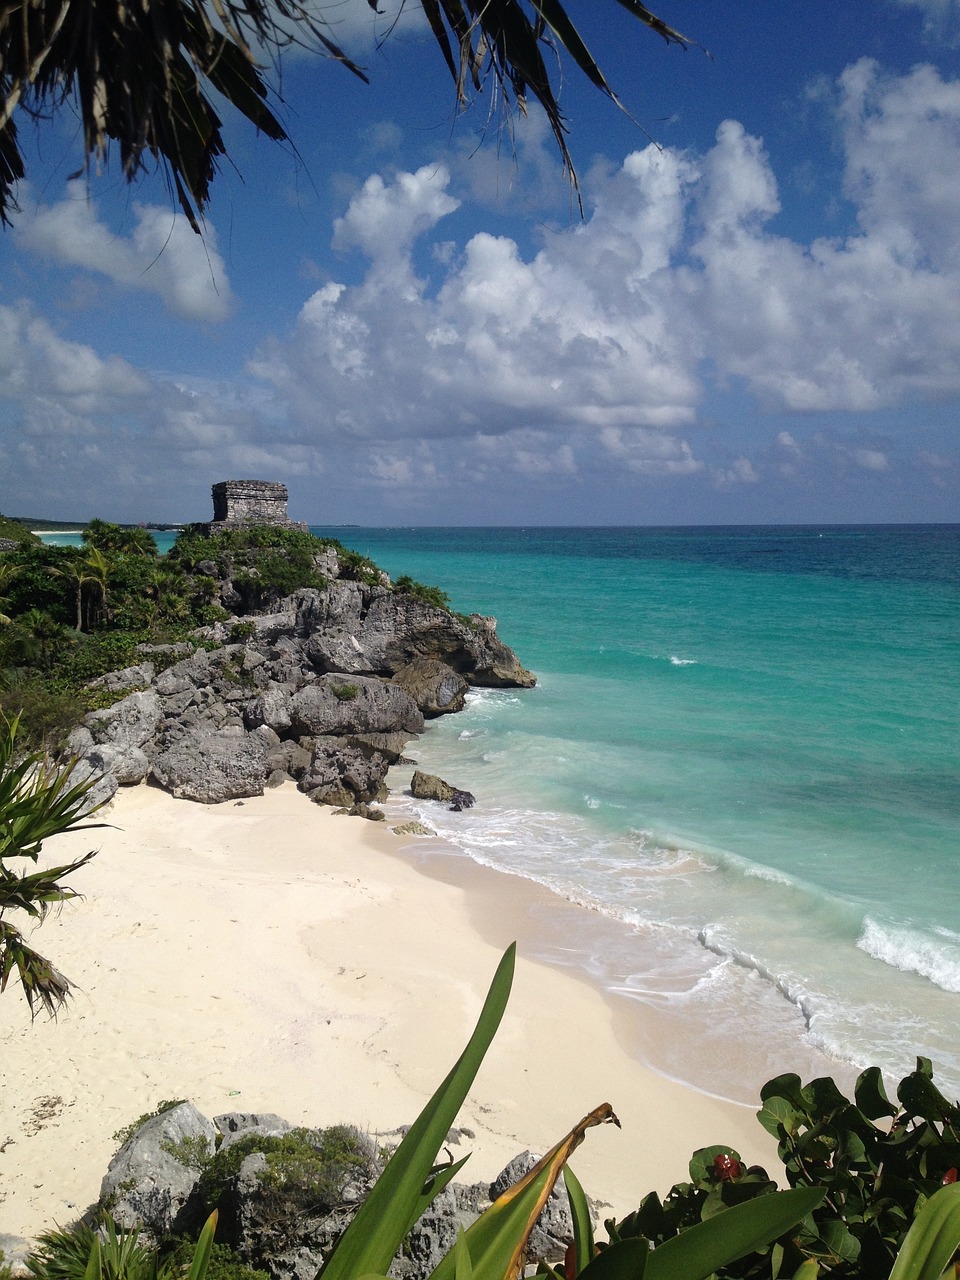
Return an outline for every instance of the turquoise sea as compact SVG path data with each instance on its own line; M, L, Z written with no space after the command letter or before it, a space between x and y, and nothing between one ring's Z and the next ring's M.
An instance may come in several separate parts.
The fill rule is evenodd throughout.
M880 1065L898 1080L919 1053L932 1057L943 1084L960 1095L960 526L830 528L350 529L335 535L388 569L444 588L457 609L494 614L502 637L539 676L535 690L477 691L464 714L435 721L412 752L423 766L476 793L477 806L459 815L425 805L421 814L459 854L545 884L589 908L553 947L553 959L582 968L608 988L648 1004L666 1033L648 1055L663 1071L735 1097L741 1090L733 1041L761 1043L773 1026L784 1045L769 1060L770 1072L791 1061L791 1042L819 1047L844 1063ZM701 1028L698 1062L689 1061L691 1019ZM671 1017L686 1029L671 1040Z
M410 751L420 765L475 793L477 807L457 815L430 804L419 810L452 853L545 885L566 901L545 958L582 970L614 994L646 1005L658 1030L656 1043L637 1047L657 1068L717 1093L752 1101L760 1075L803 1065L804 1046L826 1050L842 1066L879 1064L895 1081L921 1052L933 1059L942 1086L960 1096L960 526L887 527L314 529L369 555L394 576L404 573L448 591L455 609L496 615L501 636L539 677L535 690L475 691L464 713L435 721ZM752 1074L742 1070L744 1044L759 1050Z

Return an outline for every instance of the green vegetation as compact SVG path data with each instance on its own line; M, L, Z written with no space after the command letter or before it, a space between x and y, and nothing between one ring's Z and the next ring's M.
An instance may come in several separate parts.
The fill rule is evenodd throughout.
M194 1151L170 1152L183 1163L201 1170L197 1191L198 1202L208 1210L219 1209L245 1158L256 1151L266 1156L266 1167L259 1180L261 1191L272 1198L277 1216L290 1218L304 1211L314 1212L337 1205L347 1184L370 1169L370 1158L357 1131L342 1125L318 1130L295 1128L281 1135L271 1136L254 1133L244 1135L212 1155L207 1155L196 1165Z
M334 696L341 701L350 701L355 700L359 693L359 686L349 683L331 684L330 689Z
M29 873L16 866L22 858L37 864L44 839L80 827L87 808L88 783L73 783L70 768L59 771L49 765L41 754L22 754L17 747L18 721L0 717L0 992L4 991L12 974L16 974L33 1016L40 1006L53 1016L68 998L70 983L49 961L26 943L19 928L6 918L10 913L23 913L33 921L41 922L49 910L78 895L61 881L88 862L96 854L92 851L69 863Z
M446 612L451 612L449 595L439 588L423 584L406 575L402 575L395 580L395 588L402 593L408 594Z
M34 545L39 544L40 539L32 532L22 522L0 515L0 538Z
M205 1280L212 1261L217 1215L213 1213L206 1223L194 1248L182 1245L176 1250L159 1251L140 1242L138 1229L127 1230L118 1226L109 1215L103 1215L92 1224L82 1221L68 1230L56 1229L39 1236L36 1247L25 1261L28 1274L38 1280ZM234 1260L233 1265L221 1266L220 1275L224 1280L252 1280L260 1275L237 1266Z

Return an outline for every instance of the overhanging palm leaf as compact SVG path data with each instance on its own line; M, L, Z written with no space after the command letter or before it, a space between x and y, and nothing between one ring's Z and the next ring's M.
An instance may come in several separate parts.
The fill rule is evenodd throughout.
M163 168L190 223L196 231L224 148L220 120L208 97L208 85L218 91L258 129L275 141L287 140L286 131L268 102L268 87L257 59L264 51L275 57L286 44L301 43L337 60L362 79L365 73L325 34L325 18L315 16L297 0L97 0L0 0L0 222L6 223L15 204L13 189L25 172L14 117L18 110L37 116L50 114L68 100L76 104L82 122L85 157L106 160L111 142L118 143L122 172L131 181L152 159ZM419 0L462 103L487 80L523 112L529 92L543 107L567 170L577 183L566 139L566 126L542 52L564 50L599 91L618 101L561 0ZM692 43L636 0L615 0L628 14L672 44Z

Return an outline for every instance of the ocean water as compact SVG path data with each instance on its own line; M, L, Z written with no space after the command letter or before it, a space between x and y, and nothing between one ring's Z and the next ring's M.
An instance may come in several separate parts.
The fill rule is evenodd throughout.
M757 1068L786 1069L805 1045L828 1052L840 1066L878 1064L894 1083L921 1053L932 1058L942 1087L960 1095L960 526L326 530L388 569L444 588L456 609L495 614L501 636L539 677L535 690L475 691L464 714L437 719L411 751L420 766L476 793L477 807L460 814L407 801L456 854L538 882L584 907L549 958L582 969L613 991L655 1010L665 1035L646 1055L663 1071L725 1095L754 1099L756 1082L740 1080L733 1045L779 1037L779 1045ZM689 1055L691 1024L700 1026L701 1054ZM671 1039L671 1019L686 1030Z

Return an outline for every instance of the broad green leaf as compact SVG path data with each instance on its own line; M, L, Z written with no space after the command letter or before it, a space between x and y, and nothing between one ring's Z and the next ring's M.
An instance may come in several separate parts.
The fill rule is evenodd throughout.
M218 1210L215 1209L208 1218L200 1234L188 1274L187 1280L204 1280L212 1254L215 1233L218 1220Z
M647 1273L646 1269L652 1256L649 1243L644 1237L634 1237L621 1240L609 1246L594 1258L586 1269L580 1275L579 1280L643 1280Z
M815 1259L807 1259L794 1273L792 1280L817 1280L819 1273L819 1265Z
M620 1124L608 1103L603 1104L584 1118L516 1184L505 1191L468 1229L465 1235L473 1266L474 1280L512 1280L521 1274L530 1234L567 1160L583 1140L587 1128L606 1123ZM432 1273L431 1280L455 1280L453 1258L448 1254Z
M574 1232L575 1273L579 1275L593 1259L596 1251L592 1220L586 1196L579 1180L569 1166L564 1166L563 1174L573 1222Z
M329 1280L351 1280L369 1273L384 1274L415 1220L437 1154L475 1078L487 1050L499 1026L509 996L515 964L515 944L511 945L502 957L474 1031L464 1051L405 1136L367 1198L319 1272Z
M905 1238L891 1272L889 1280L938 1280L960 1245L960 1183L955 1183L940 1189L922 1206Z
M663 1243L651 1253L643 1280L704 1280L716 1270L745 1255L766 1246L788 1231L822 1202L825 1192L823 1188L799 1188L760 1197L732 1208L684 1231Z
M473 1280L473 1269L469 1251L465 1241L462 1229L458 1234L453 1250L455 1263L455 1280Z
M858 1078L855 1087L855 1099L857 1107L872 1121L885 1116L896 1116L898 1107L890 1101L885 1089L881 1072L878 1067L870 1067L863 1071Z

